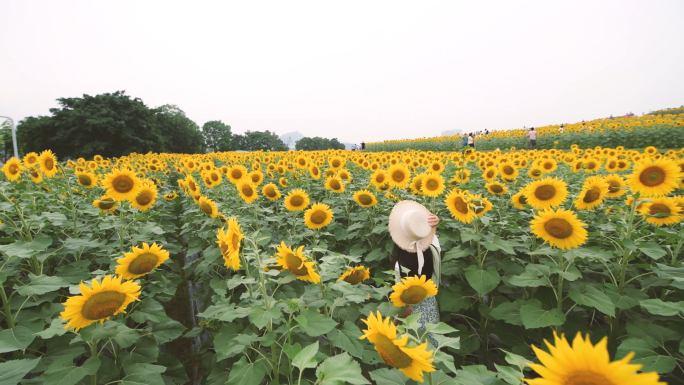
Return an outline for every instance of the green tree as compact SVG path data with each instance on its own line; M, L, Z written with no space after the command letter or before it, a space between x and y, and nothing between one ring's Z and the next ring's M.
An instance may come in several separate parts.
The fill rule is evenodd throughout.
M337 149L345 149L345 146L335 138L331 139L324 138L318 137L308 138L310 137L304 137L297 142L295 146L295 150L314 151L318 150Z
M29 117L21 121L17 128L18 141L21 141L23 150L37 152L49 149L53 150L60 157L91 157L97 154L107 157L112 157L126 155L132 152L143 153L164 151L164 137L158 124L155 111L149 108L138 98L130 98L123 90L94 96L83 95L83 98L61 98L57 100L61 107L50 109L52 116Z
M5 120L0 126L0 135L1 135L0 139L2 142L2 154L0 154L0 157L4 163L14 155L12 139L11 126L9 120Z
M164 105L155 109L156 112L157 122L162 133L164 151L171 153L181 153L192 154L202 152L204 144L203 133L199 130L199 126L195 122L188 118L180 108L174 105Z
M289 149L286 145L276 134L267 130L263 132L257 131L246 131L244 135L240 135L238 134L234 135L235 139L236 149L248 151L268 150L273 151L286 151Z
M230 151L234 148L231 130L231 126L225 124L219 120L217 121L210 121L205 123L202 128L202 133L204 140L205 149L210 152Z

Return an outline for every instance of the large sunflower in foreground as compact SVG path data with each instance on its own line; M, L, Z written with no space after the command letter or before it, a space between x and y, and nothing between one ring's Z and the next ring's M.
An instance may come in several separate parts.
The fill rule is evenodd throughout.
M314 283L320 283L320 278L315 269L315 261L307 261L307 258L303 254L304 245L299 247L296 252L286 245L284 241L277 247L276 264L284 269L288 270L297 277L297 279Z
M52 177L58 172L57 165L57 160L55 154L50 150L44 150L40 155L38 159L38 163L40 168L41 173L43 173L47 177Z
M421 302L427 297L436 295L438 291L437 287L431 279L427 279L424 275L420 277L415 276L411 277L404 277L400 283L395 284L392 288L394 292L390 295L390 299L396 307L402 307L408 305L415 305Z
M527 364L542 377L534 379L523 379L530 385L667 385L659 380L659 376L656 372L644 373L637 373L642 365L628 363L633 358L634 353L629 354L621 360L611 362L607 348L607 338L603 338L598 344L592 345L588 334L584 340L578 332L571 347L563 334L560 338L554 331L555 346L544 340L549 349L548 353L532 345L535 354L542 364Z
M270 183L265 185L262 189L262 194L267 198L272 201L275 201L281 197L282 195L279 190L277 186L273 183Z
M587 178L580 193L574 202L575 207L579 210L591 210L602 203L603 203L604 199L608 192L609 186L602 177L598 175Z
M376 316L371 312L367 319L361 320L369 327L359 339L367 339L375 345L375 349L385 363L392 367L399 369L405 375L415 381L424 382L423 378L424 372L432 372L436 369L430 364L435 360L431 358L433 351L427 351L427 342L415 347L407 346L409 338L408 334L397 340L397 330L395 325L391 321L390 317L383 318L379 310Z
M464 223L470 223L476 216L474 211L470 206L464 193L457 190L452 190L446 197L444 201L452 216L454 218Z
M124 254L124 257L117 260L116 274L120 275L123 279L130 280L143 276L159 266L169 258L169 252L162 249L161 245L143 243L142 248L133 247L131 252Z
M300 211L305 209L309 205L310 201L309 197L305 190L300 189L296 189L290 191L284 200L284 205L288 211Z
M227 222L229 230L219 229L217 236L217 243L219 246L226 266L234 270L237 270L241 267L239 255L241 243L241 240L245 237L236 218L230 218Z
M355 285L365 280L370 278L370 270L363 266L357 266L359 267L350 268L338 278L338 281L344 281L350 283L351 285Z
M138 300L140 293L140 286L133 281L121 282L122 277L108 275L103 278L101 283L94 278L91 283L92 288L81 282L79 286L81 295L68 298L64 304L65 310L59 315L63 320L68 322L64 329L72 328L76 331L98 321L102 323L113 315L123 312L130 303Z
M19 159L12 157L3 165L2 170L5 174L6 178L10 181L16 181L21 176L21 172L24 168L21 161Z
M642 197L646 197L666 195L678 188L678 181L683 177L679 168L675 162L665 158L653 161L648 160L635 164L632 174L628 177L627 182L628 186L634 193L639 192Z
M109 174L107 174L102 182L102 187L107 190L106 195L118 201L132 201L136 198L142 187L142 181L137 177L133 171L120 169L115 169Z
M249 204L255 201L258 197L257 187L250 178L244 178L236 183L236 187L238 192L240 196L245 202Z
M205 196L200 196L197 203L200 207L200 210L207 215L215 219L218 215L218 209L215 203L210 199Z
M567 184L562 180L548 177L543 179L531 182L523 189L523 193L527 198L529 205L536 209L547 209L561 205L568 195Z
M681 208L677 205L677 201L671 198L662 197L648 199L652 202L646 202L641 205L640 212L647 216L646 221L649 223L659 225L657 226L668 225L678 223L682 220L681 212ZM658 216L658 214L669 214L665 216Z
M320 229L330 224L333 217L333 213L329 206L325 204L321 203L315 203L306 211L304 215L304 219L305 225L311 229Z
M542 211L531 221L530 225L534 234L548 242L552 245L565 250L575 248L583 244L587 241L587 236L586 225L577 218L575 213L571 211L562 209L555 211L550 210L546 211Z
M373 193L368 190L360 190L355 192L353 196L354 200L362 207L371 207L377 205L378 202L376 198Z

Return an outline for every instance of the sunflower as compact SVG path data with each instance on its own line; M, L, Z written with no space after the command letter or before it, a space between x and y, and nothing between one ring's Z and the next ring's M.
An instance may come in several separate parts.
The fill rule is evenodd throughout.
M101 199L93 201L93 206L97 208L102 212L110 212L114 210L118 207L118 203L112 198L105 195L100 198Z
M518 177L519 173L518 169L514 166L510 164L506 163L504 163L499 165L499 173L504 177L511 179L515 179Z
M608 184L608 191L606 194L607 197L619 197L626 194L627 190L625 189L626 183L625 179L621 176L617 174L611 174L604 177L604 181Z
M344 281L349 283L352 285L356 285L361 282L365 280L370 278L370 270L363 266L357 266L359 267L350 268L338 278L338 281Z
M199 204L200 208L201 211L207 215L215 219L218 215L218 209L216 205L212 200L207 198L208 197L201 195L203 196L200 196L197 203Z
M248 175L248 171L247 171L246 167L245 167L241 165L235 165L233 166L232 166L227 175L227 176L231 183L236 184L242 179Z
M175 192L173 192L171 193L166 194L162 197L166 200L169 201L175 200L178 196L179 195Z
M503 184L499 182L493 182L485 184L485 186L490 193L496 195L501 195L507 192L508 191L508 187L507 187Z
M587 239L587 231L583 228L587 225L577 219L576 214L570 210L558 209L557 211L549 210L542 211L534 217L530 224L533 233L547 241L552 245L565 250L575 248L585 243Z
M148 273L159 266L169 258L169 252L162 249L161 245L143 243L142 248L133 247L131 252L124 254L124 258L117 259L116 274L127 280L138 278Z
M627 179L627 184L634 193L639 192L642 197L646 197L666 195L678 188L678 181L684 176L675 162L668 159L662 159L654 161L648 160L635 165L633 172Z
M391 321L390 317L384 318L378 310L377 317L371 312L366 320L361 320L369 327L359 339L367 339L374 344L375 349L385 363L394 368L398 368L405 375L415 381L424 382L423 378L424 372L432 372L436 369L430 364L435 360L431 358L433 351L427 351L427 342L415 347L406 346L410 337L406 335L401 338L397 339L397 330L395 325Z
M442 162L438 161L434 161L429 164L429 165L426 171L429 173L435 174L439 174L443 172L445 168L445 166Z
M476 217L482 217L485 213L493 208L493 204L486 198L484 198L479 194L469 196L467 202L473 207L474 213Z
M459 178L461 184L462 183L467 183L470 179L471 173L469 170L465 169L461 169L461 170L456 171L454 175L455 178Z
M523 193L527 198L530 205L536 209L546 209L560 205L567 197L568 193L566 183L562 180L548 177L541 180L531 182L523 189Z
M3 165L2 170L5 174L6 178L10 181L16 181L21 176L21 172L24 168L21 161L16 158L12 157Z
M281 187L286 188L288 187L288 183L289 183L287 178L283 177L282 176L279 180L279 183Z
M354 200L362 207L371 207L377 205L378 202L376 198L373 193L367 190L360 190L355 192L353 196Z
M555 346L551 345L548 341L544 341L549 349L549 354L533 345L532 347L541 364L526 364L539 374L541 378L531 379L523 379L530 385L667 385L659 380L659 376L656 372L642 373L636 373L643 365L629 364L635 353L631 353L619 361L611 362L607 348L608 339L604 337L597 345L592 345L588 334L584 340L578 331L571 347L563 334L560 338L554 331Z
M192 175L187 175L186 179L185 180L185 184L188 188L190 195L196 195L200 192L200 188L199 186Z
M586 179L583 186L582 190L574 202L575 207L579 210L591 210L602 203L609 189L609 186L601 176L594 176Z
M303 250L304 246L299 247L296 252L286 245L284 241L277 247L276 264L282 268L288 270L297 277L297 279L314 283L318 283L322 280L315 269L315 261L307 261L307 258L303 256Z
M255 186L259 186L263 181L264 177L264 174L260 171L252 171L247 176Z
M137 177L133 171L120 169L113 169L111 173L106 175L104 180L102 182L102 187L107 190L105 194L118 201L132 201L136 198L142 187L142 181Z
M333 217L333 213L329 206L325 204L321 203L315 203L305 212L304 217L305 225L311 229L320 229L330 224Z
M388 181L391 186L397 188L406 188L410 181L411 173L407 167L402 164L396 164L389 168L388 172L389 176Z
M409 186L410 188L414 193L414 194L421 195L423 194L423 181L426 175L427 174L420 174L415 176Z
M586 173L591 173L599 170L601 166L601 161L597 159L588 159L585 163L583 168Z
M25 166L30 168L36 166L38 163L39 158L38 154L34 152L30 152L24 156L23 161Z
M525 208L524 205L527 204L527 199L523 193L522 191L521 191L511 197L511 199L513 206L521 210Z
M43 178L39 171L36 169L31 169L28 171L29 175L34 182L38 184L43 182Z
M333 156L327 160L329 164L331 169L336 170L338 170L344 167L346 160L343 158L339 156Z
M290 191L284 200L284 205L288 211L300 211L305 209L309 205L310 201L308 194L304 190L300 189L296 189Z
M376 171L370 176L370 183L376 187L377 188L389 182L389 179L386 171L380 169Z
M244 178L237 183L236 186L240 196L246 203L250 204L255 201L258 197L257 186L253 184L251 179L247 178Z
M432 280L428 279L424 276L419 277L415 276L402 278L402 282L395 284L392 288L394 292L391 294L390 298L395 307L402 307L408 305L415 305L421 302L427 297L436 295L438 290L436 286Z
M555 160L551 159L546 159L541 162L540 162L539 166L543 171L545 173L549 173L555 171L557 168L557 163Z
M245 237L236 218L230 218L227 222L228 228L227 232L224 227L217 232L217 243L219 246L226 266L236 271L241 267L239 255L241 243L241 240Z
M350 172L345 168L343 168L338 171L336 175L337 177L346 182L351 182L352 180L352 176Z
M331 191L338 193L342 193L345 191L345 187L343 183L341 178L334 176L332 176L327 178L325 184L325 188Z
M681 208L677 205L677 201L671 198L661 197L656 198L650 198L651 202L647 202L642 205L639 211L643 214L647 216L646 221L649 223L659 225L657 226L668 225L678 223L682 220L681 212ZM659 214L669 214L666 216L656 216Z
M445 183L444 179L441 175L437 174L428 174L423 178L422 189L423 195L430 197L437 197L443 193L445 189Z
M269 200L274 201L280 198L282 195L277 187L278 186L273 183L269 183L262 188L262 194L268 198Z
M475 217L475 212L471 208L463 192L456 190L452 190L446 197L444 202L454 218L464 223L470 223Z
M488 167L484 172L482 176L482 178L488 182L491 182L495 180L498 175L498 171L497 168L492 166L493 167Z
M316 180L318 180L320 179L322 174L319 168L315 165L311 165L309 168L309 172L312 178Z
M68 322L64 329L73 329L77 332L78 330L98 321L102 323L113 315L123 312L129 304L137 300L140 294L140 286L133 281L121 282L122 277L108 275L103 278L101 283L94 279L91 282L92 288L81 282L79 286L81 295L70 297L63 303L65 309L60 315L61 319Z
M149 182L145 182L147 183L143 183L143 186L140 191L136 197L131 203L131 207L137 208L141 211L144 211L148 209L154 204L156 199L158 196L157 189L156 185Z
M55 154L50 150L44 150L40 155L38 159L38 163L40 168L41 173L43 173L47 177L52 177L58 172L57 165L57 160Z

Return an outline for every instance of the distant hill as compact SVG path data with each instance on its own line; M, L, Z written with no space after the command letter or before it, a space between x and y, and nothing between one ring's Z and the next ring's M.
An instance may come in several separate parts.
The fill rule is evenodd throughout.
M304 135L297 131L293 131L295 132L286 133L280 136L280 138L290 149L294 149L295 147L296 142L301 139L304 138Z
M451 130L443 131L441 134L441 136L451 136L462 133L462 130L460 129L455 129Z

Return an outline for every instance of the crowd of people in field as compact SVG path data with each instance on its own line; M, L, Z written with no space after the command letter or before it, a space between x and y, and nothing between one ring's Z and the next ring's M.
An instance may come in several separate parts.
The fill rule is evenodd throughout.
M462 138L464 147L470 147L474 149L477 148L475 144L478 137L483 136L486 138L490 133L488 129L483 130L485 131L476 131L472 133L465 134ZM537 132L533 126L528 131L527 135L529 139L529 149L536 149ZM563 129L563 125L561 125L561 133Z

